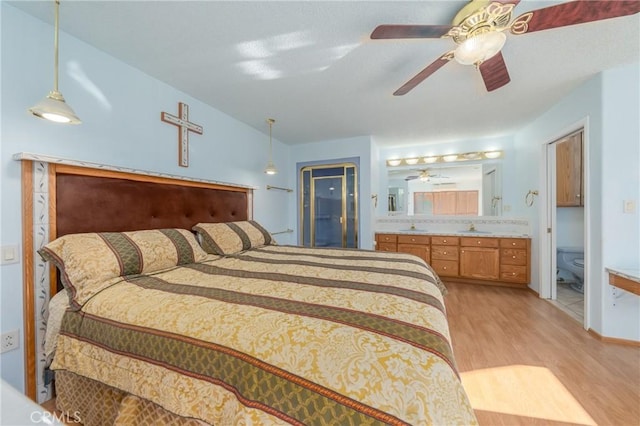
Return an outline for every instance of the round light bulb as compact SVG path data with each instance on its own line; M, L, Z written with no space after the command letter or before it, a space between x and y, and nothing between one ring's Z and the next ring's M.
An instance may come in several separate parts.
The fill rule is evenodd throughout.
M454 52L454 57L457 62L464 65L470 65L480 63L496 55L502 48L506 40L506 35L498 31L492 31L469 38L459 45Z

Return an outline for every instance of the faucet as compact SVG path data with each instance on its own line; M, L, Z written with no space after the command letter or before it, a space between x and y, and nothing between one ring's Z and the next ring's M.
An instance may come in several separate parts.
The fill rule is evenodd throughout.
M469 231L474 231L476 230L475 227L474 223L471 223L469 227Z
M413 230L417 229L416 228L414 223L412 221L410 229Z

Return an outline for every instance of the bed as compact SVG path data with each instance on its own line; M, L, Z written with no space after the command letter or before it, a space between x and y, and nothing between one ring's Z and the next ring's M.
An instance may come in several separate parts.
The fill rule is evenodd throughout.
M426 263L412 255L361 250L307 248L278 245L268 232L251 217L250 191L242 192L246 201L211 220L211 206L205 215L179 213L180 221L166 220L160 226L141 226L140 218L133 219L134 225L93 225L88 229L71 225L40 248L38 253L57 266L66 301L51 367L56 375L57 408L89 425L118 424L268 424L364 425L369 424L477 424L457 372L449 335L441 282ZM59 196L56 205L56 223L64 223L64 210ZM56 195L64 193L57 178ZM120 188L113 196L126 196ZM226 210L214 201L217 211ZM217 186L213 191L228 191Z

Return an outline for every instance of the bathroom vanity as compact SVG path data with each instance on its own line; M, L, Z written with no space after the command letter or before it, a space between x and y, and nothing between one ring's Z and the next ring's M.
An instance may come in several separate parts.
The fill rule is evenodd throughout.
M530 281L530 266L531 242L530 238L494 234L468 233L434 234L406 231L408 232L392 232L376 233L376 250L409 253L420 257L430 264L443 280L467 283L516 287L527 287Z

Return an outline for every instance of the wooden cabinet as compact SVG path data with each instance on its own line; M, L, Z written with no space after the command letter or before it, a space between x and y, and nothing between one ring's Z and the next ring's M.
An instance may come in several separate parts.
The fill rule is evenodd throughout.
M431 265L436 272L441 276L446 277L455 277L459 275L459 237L439 236L433 236L431 239Z
M558 207L575 207L584 206L583 185L583 166L582 131L569 136L556 144L556 203Z
M454 191L416 192L414 192L414 214L453 215L478 215L479 201L479 192L476 190L458 190Z
M432 236L412 234L376 234L376 244L377 250L409 253L420 257L426 261L433 267L434 271L446 281L456 281L468 283L502 285L521 287L529 283L530 279L530 239L526 238L466 237L439 235Z
M529 256L529 239L517 239L502 239L500 246L500 280L508 282L519 283L528 283L530 271Z
M416 255L424 260L428 263L430 262L430 237L422 235L397 235L397 251Z
M376 250L382 251L397 252L397 234L376 234Z
M498 280L500 276L500 261L499 240L495 238L461 238L460 246L460 277L471 278L485 280Z

